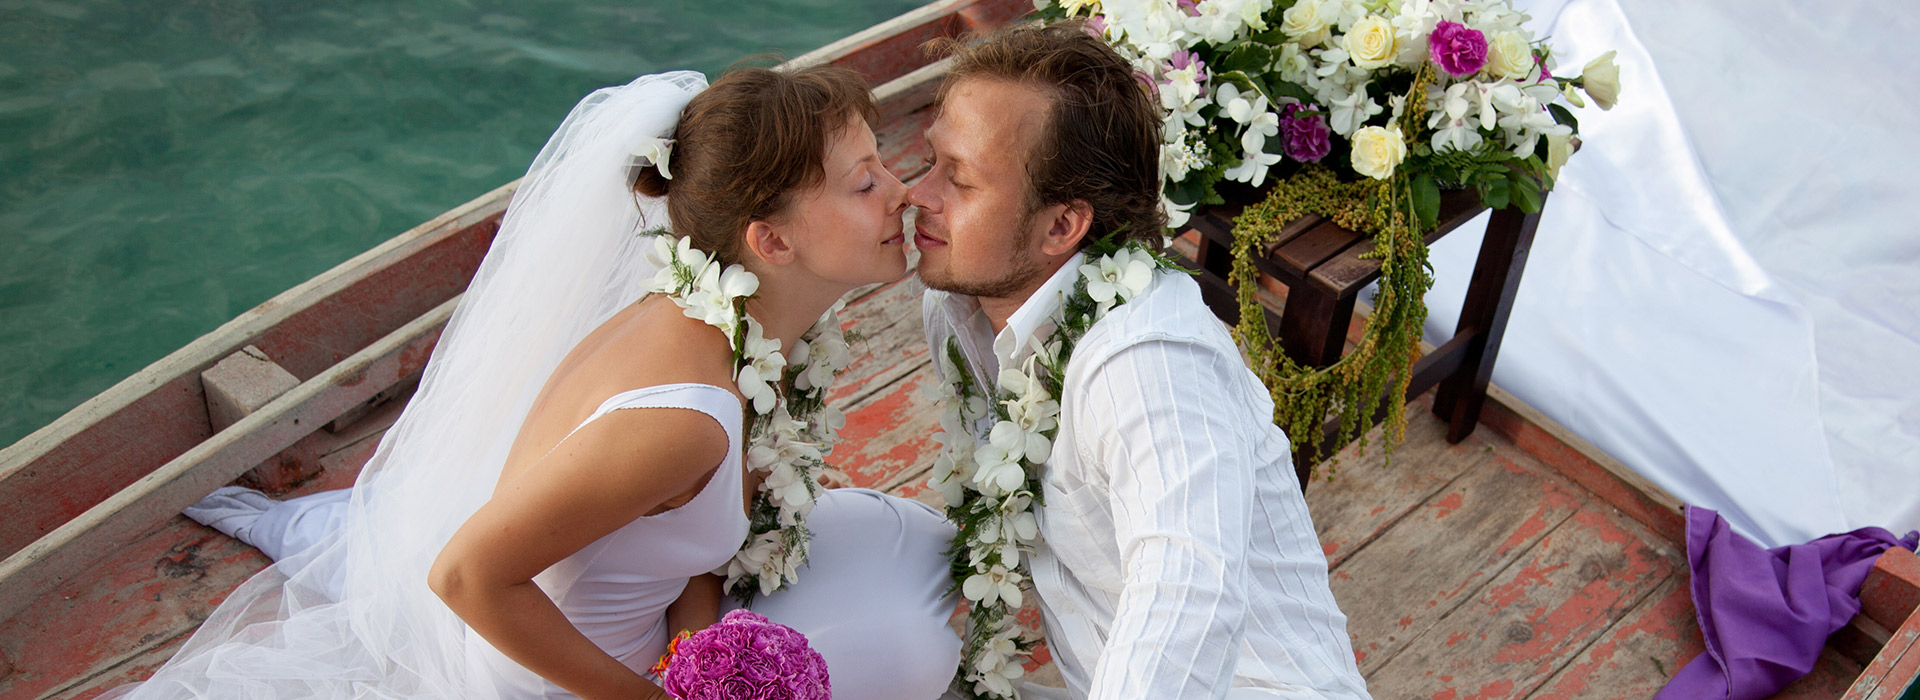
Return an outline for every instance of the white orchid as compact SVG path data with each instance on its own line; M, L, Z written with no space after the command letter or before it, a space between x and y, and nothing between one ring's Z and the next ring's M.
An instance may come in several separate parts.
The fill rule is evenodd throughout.
M764 337L764 332L758 322L748 317L744 353L746 361L739 369L735 378L742 395L752 401L755 414L767 414L772 410L779 394L773 385L779 381L787 361L778 350L781 341Z
M763 482L762 488L768 492L770 500L780 508L780 518L782 526L792 526L811 511L814 504L812 485L791 463L782 463L773 467Z
M1272 166L1281 160L1281 156L1261 151L1247 153L1241 162L1236 166L1226 169L1223 173L1227 179L1248 183L1255 187L1261 186Z
M996 565L990 568L981 570L967 578L962 587L963 596L969 600L990 606L997 601L1005 601L1009 607L1017 608L1022 604L1023 598L1020 583L1026 579L1023 575L1015 571L1011 571L1002 566Z
M1002 445L991 442L977 446L972 456L976 469L970 481L975 489L988 496L998 496L1018 488L1025 482L1026 473L1019 460L1024 456L1024 445ZM1011 426L1010 422L1001 424Z
M717 262L705 262L697 275L690 291L683 299L676 297L676 302L682 302L683 314L720 328L727 334L730 345L734 342L734 330L739 323L740 311L734 300L752 296L758 289L758 278L739 264L728 266L723 271Z
M1087 293L1095 302L1105 304L1117 300L1121 302L1129 301L1145 290L1152 280L1153 264L1151 258L1136 254L1130 249L1123 249L1110 255L1080 266L1079 272L1087 281Z
M1175 229L1183 227L1188 223L1191 217L1191 209L1196 205L1192 204L1183 205L1175 203L1163 193L1162 196L1161 207L1167 218L1168 226Z
M1024 675L1025 669L1017 659L1018 647L1017 642L1018 628L1011 628L996 635L983 645L972 661L973 674L968 675L970 679L975 680L977 692L988 693L1001 696L1012 696L1014 689L1013 682Z
M1337 134L1350 137L1362 127L1367 120L1383 111L1383 107L1368 97L1366 85L1364 83L1342 98L1332 102L1329 112L1329 126Z
M656 166L665 179L673 179L669 167L669 162L674 140L669 138L656 137L642 143L632 154L637 164L644 166L649 165Z

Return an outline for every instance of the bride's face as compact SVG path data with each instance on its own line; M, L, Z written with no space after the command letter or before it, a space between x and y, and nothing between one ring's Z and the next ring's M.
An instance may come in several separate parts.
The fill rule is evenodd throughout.
M856 116L830 139L824 160L824 180L817 186L797 194L778 225L791 242L795 265L816 277L851 288L871 283L891 281L904 276L906 267L902 217L906 204L906 187L882 165L873 133L865 121Z

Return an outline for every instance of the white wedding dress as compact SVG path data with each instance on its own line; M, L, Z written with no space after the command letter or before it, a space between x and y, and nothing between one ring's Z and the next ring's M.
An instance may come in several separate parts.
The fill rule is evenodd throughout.
M955 602L945 594L951 583L942 551L954 533L951 525L927 505L862 489L834 489L822 494L808 521L815 535L808 564L797 585L754 601L750 609L802 632L827 661L836 699L937 698L948 686L959 660L960 641L947 624ZM725 566L748 532L743 501L740 403L729 391L706 384L672 384L624 392L605 401L581 426L616 410L648 408L695 409L724 426L733 447L703 489L690 501L670 511L640 518L551 566L534 580L595 644L635 671L643 673L663 654L670 635L664 615L691 577ZM329 536L343 521L348 502L346 490L323 492L279 503L243 489L228 486L186 512L276 557L292 556ZM487 695L504 699L561 699L575 696L514 663L475 634L466 636L470 664L490 686Z
M640 285L658 270L645 254L652 240L638 233L667 224L664 200L635 196L629 185L635 150L672 131L681 110L707 83L698 72L650 75L590 94L563 121L522 179L493 242L442 335L415 394L351 488L281 503L225 488L199 505L277 560L231 593L172 658L146 682L114 689L102 697L135 700L415 699L506 700L567 696L493 651L426 587L428 567L455 531L490 498L518 430L555 367L590 332L643 294ZM806 634L826 658L837 698L934 698L946 687L958 663L959 642L945 624L952 602L943 550L952 531L929 507L863 490L825 492L808 520L815 535L809 563L794 586L756 602L753 608ZM613 532L537 577L580 629L631 667L646 668L664 648L663 611L691 575L726 562L746 533L740 456L736 448L693 502ZM670 404L712 415L738 444L743 422L737 399L715 387L644 387L612 398L603 410Z

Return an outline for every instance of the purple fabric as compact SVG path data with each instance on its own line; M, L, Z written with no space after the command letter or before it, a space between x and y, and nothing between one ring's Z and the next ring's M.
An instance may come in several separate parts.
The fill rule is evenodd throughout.
M1707 651L1695 658L1668 682L1654 700L1717 698L1756 700L1772 695L1811 671L1829 635L1846 624L1860 609L1858 593L1879 555L1892 546L1915 549L1920 531L1900 538L1881 528L1867 528L1820 538L1808 543L1767 550L1734 532L1714 510L1688 506L1686 514L1691 594Z

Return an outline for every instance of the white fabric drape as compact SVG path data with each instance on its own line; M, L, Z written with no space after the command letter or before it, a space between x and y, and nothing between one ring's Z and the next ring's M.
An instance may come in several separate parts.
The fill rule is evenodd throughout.
M1493 380L1687 502L1721 510L1741 533L1775 546L1870 524L1903 530L1920 527L1920 200L1905 194L1920 182L1920 95L1901 84L1920 63L1920 19L1897 3L1829 5L1778 0L1669 3L1652 0L1520 0L1535 32L1549 35L1564 75L1608 49L1617 49L1624 91L1615 110L1577 109L1585 146L1567 166L1543 217ZM1428 339L1438 343L1450 337L1483 226L1469 226L1433 247L1438 280L1429 300Z

